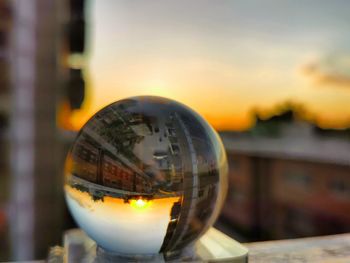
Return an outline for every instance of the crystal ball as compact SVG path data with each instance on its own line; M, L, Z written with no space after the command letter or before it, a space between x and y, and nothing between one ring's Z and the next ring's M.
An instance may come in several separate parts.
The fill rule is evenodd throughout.
M162 253L179 253L187 246L194 243L215 221L223 204L227 189L227 162L224 148L218 135L210 125L198 114L187 106L169 99L150 96L140 96L117 101L97 112L81 129L66 159L64 187L66 200L70 211L77 224L104 250L127 255L146 255Z

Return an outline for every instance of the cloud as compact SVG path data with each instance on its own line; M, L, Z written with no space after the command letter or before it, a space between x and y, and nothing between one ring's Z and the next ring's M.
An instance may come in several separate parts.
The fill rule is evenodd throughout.
M316 84L320 85L324 85L342 88L350 88L350 68L349 57L339 58L341 57L335 56L336 57L331 56L326 58L311 62L306 63L301 67L301 71L304 76L312 80Z

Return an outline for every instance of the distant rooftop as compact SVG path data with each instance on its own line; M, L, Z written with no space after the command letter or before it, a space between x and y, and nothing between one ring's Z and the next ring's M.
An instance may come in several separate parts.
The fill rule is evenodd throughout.
M295 159L309 161L338 164L350 166L350 139L342 136L321 136L315 129L313 125L305 122L292 122L281 125L278 135L269 136L256 134L249 132L224 132L220 133L222 140L227 151L232 152L242 153L254 156L270 157L286 159Z

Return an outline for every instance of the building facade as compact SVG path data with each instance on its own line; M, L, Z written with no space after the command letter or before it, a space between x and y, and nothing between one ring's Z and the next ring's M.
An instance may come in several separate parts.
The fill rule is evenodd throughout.
M227 151L230 170L229 179L229 191L225 206L221 215L236 228L245 234L252 240L280 239L350 232L350 140L343 138L331 137L323 138L314 133L310 124L288 124L279 137L269 138L262 136L252 136L248 134L221 134Z

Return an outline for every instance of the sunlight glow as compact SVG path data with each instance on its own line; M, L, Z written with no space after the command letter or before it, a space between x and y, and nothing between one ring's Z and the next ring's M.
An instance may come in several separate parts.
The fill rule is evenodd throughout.
M140 198L136 200L132 200L131 199L130 204L133 208L135 208L139 210L143 210L147 208L151 205L151 201L142 199L143 198Z

